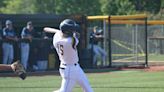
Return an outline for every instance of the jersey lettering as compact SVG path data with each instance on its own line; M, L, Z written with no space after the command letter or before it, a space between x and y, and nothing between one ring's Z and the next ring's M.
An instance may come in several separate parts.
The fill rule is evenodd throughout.
M64 49L63 48L64 46L60 44L57 45L58 49L58 53L63 56L64 54Z

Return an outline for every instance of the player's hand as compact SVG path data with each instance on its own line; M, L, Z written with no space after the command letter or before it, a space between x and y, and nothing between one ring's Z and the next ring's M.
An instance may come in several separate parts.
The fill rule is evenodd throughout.
M12 64L11 65L12 70L23 80L26 79L26 73L25 69L22 64L18 61L17 61Z
M31 43L32 41L32 36L28 36L27 38L28 38Z

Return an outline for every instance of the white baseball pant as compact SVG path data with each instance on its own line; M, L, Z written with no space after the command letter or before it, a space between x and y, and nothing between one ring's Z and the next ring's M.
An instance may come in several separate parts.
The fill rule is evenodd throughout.
M60 67L60 74L62 78L61 88L58 90L53 92L72 92L72 90L76 84L76 83L80 85L83 89L83 92L93 92L93 91L85 74L79 65L80 64L66 65L61 64Z

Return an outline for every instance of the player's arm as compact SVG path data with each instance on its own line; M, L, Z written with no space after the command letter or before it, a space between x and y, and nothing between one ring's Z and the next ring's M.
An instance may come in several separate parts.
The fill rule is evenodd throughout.
M17 41L19 39L15 36L4 36L6 39L14 41Z
M104 36L102 35L97 35L96 33L95 37L98 38L104 38Z
M55 33L60 31L60 30L48 27L46 27L45 26L44 31L50 33Z
M24 32L28 29L24 28L23 29L21 35L22 40L23 39L26 39L32 41L32 35L28 34L27 34Z
M14 62L14 63L9 65L5 64L0 64L0 71L4 71L11 70L17 74L18 76L19 74L19 76L23 81L26 77L26 72L22 64L21 65L19 61L18 61Z
M0 65L0 71L11 70L12 70L12 69L11 65L1 64Z

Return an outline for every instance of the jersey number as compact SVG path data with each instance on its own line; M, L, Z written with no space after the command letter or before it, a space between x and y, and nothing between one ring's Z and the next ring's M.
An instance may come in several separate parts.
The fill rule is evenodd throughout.
M63 45L58 44L58 52L62 55L64 55Z

